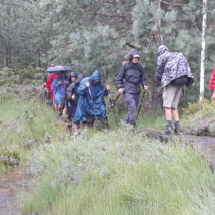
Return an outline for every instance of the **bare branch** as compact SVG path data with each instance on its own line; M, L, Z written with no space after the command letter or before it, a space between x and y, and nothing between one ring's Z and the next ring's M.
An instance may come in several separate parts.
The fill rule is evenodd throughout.
M127 31L129 32L116 36L118 37L113 38L113 39L117 39L121 37L125 36L130 33L131 33L131 31Z
M139 48L127 42L124 44L132 48L138 49Z
M102 14L90 12L90 14L92 14L96 16L97 15L102 16L115 17L121 17L130 18L133 16L129 15L114 15Z
M173 4L165 1L161 1L161 3L170 5L181 6L188 6L190 4Z

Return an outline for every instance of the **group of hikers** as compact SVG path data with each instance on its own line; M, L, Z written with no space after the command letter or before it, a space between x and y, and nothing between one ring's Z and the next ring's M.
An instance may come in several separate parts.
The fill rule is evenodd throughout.
M108 95L110 90L110 85L105 86L101 81L101 73L97 70L92 73L91 77L86 77L82 74L77 75L73 70L68 77L65 71L60 71L60 74L51 74L48 80L46 80L46 88L51 92L54 99L54 104L59 114L66 106L67 122L67 128L73 128L75 132L79 131L80 125L92 127L96 119L101 121L103 129L108 129L109 127L104 97ZM194 81L194 78L187 60L181 52L170 52L166 46L162 45L158 48L157 55L157 67L156 78L161 83L163 90L163 104L167 124L165 130L161 132L166 135L173 134L180 134L181 132L179 115L178 110L178 105L182 90L184 85L190 89ZM143 68L139 61L140 55L137 50L132 50L129 54L128 59L122 63L115 81L118 94L123 94L128 107L128 110L125 121L135 129L137 116L136 112L139 101L142 86L144 91L148 90ZM214 93L212 97L215 101L215 70L209 89L214 89Z
M45 83L45 86L49 91L52 95L54 105L57 112L62 115L63 110L66 110L66 114L67 116L66 120L68 129L73 129L74 133L80 130L80 123L84 128L86 124L90 127L94 126L93 125L95 120L98 119L102 121L102 126L105 130L109 128L105 105L104 96L108 95L110 88L107 84L105 87L101 80L101 74L97 69L90 77L86 77L82 74L77 75L74 71L70 72L70 76L67 76L66 71L60 71L59 74L51 74L48 79Z

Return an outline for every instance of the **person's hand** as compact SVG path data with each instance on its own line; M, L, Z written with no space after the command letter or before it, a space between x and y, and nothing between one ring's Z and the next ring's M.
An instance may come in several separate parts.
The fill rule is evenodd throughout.
M64 81L65 85L67 82L65 79Z
M59 85L63 82L60 81L58 81L58 85Z
M86 88L89 88L90 86L90 82L86 82Z
M144 86L144 90L148 90L148 86Z
M106 85L106 89L109 90L110 90L110 86L108 85Z
M75 98L75 93L71 96L72 100L76 99Z
M119 90L118 88L118 93L121 94L125 91L123 90L125 89L121 88Z

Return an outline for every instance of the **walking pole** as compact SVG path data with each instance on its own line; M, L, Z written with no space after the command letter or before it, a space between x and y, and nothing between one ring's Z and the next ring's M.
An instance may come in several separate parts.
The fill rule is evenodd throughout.
M142 98L141 99L141 100L138 111L136 119L137 122L138 117L141 107L145 93L145 92L144 90Z
M114 106L116 102L121 94L118 94L118 95L114 101L111 105L111 107L107 113L107 116L111 110Z
M119 126L116 116L114 108L114 105L113 107L113 111L115 119L117 125ZM109 99L112 106L112 100L110 96L110 89L109 92ZM110 111L106 114L109 115L107 114L111 111L109 110ZM120 95L120 94L119 93L119 95Z
M94 108L94 102L93 101L91 92L90 87L88 88L91 100L94 113L95 117L95 120L97 120L96 112Z

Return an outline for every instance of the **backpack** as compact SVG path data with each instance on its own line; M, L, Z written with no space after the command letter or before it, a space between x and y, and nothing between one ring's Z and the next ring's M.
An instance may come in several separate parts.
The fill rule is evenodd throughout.
M173 81L170 82L170 84L176 86L181 86L189 84L188 83L188 79L187 75L183 76L182 76L178 78L173 80Z

